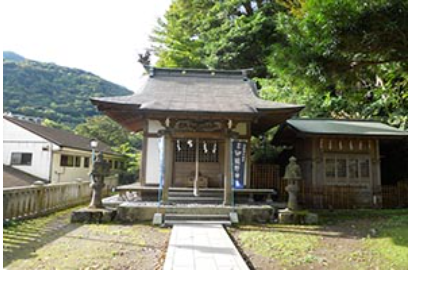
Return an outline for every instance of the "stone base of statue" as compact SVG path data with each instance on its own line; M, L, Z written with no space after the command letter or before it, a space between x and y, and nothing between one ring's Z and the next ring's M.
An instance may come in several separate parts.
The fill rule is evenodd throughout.
M83 208L78 210L77 210L72 213L71 220L72 223L107 223L112 222L115 218L116 214L116 210L103 208Z
M286 209L280 210L278 212L278 223L283 224L317 224L318 222L318 215L307 211L301 210L289 210L287 207Z

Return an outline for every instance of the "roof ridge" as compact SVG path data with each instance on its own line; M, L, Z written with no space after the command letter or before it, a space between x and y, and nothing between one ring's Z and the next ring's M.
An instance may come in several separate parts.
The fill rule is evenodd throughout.
M192 68L164 68L149 66L146 67L146 69L150 77L152 78L156 76L186 77L197 77L220 78L232 78L239 79L248 80L247 72L253 70L251 69L230 70L216 69Z
M83 146L76 146L72 144L68 144L60 139L56 139L56 134L68 135L72 138L76 138L76 140L86 141L87 145L92 138L87 137L77 134L73 132L51 127L44 126L40 124L35 123L28 121L15 118L12 116L5 116L4 114L3 118L47 140L58 145L71 148L75 148L83 150L91 150L91 148L86 148ZM112 154L116 154L111 150L111 146L99 140L99 150ZM40 130L50 131L48 132L41 132Z
M369 119L343 119L325 118L294 118L286 120L289 121L300 121L298 120L305 121L337 121L358 122L374 122L378 123L385 124L385 123L379 120Z

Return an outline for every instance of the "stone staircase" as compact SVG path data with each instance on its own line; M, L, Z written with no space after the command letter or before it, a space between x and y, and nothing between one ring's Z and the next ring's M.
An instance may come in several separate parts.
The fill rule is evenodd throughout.
M223 193L216 191L201 191L199 196L195 196L192 190L188 191L182 190L171 189L169 193L168 199L170 203L179 204L204 204L217 205L223 203Z
M202 189L197 197L195 196L192 189L180 188L170 188L168 199L171 204L178 205L184 205L188 207L197 205L204 206L214 206L223 204L223 191L207 189ZM224 213L187 212L185 213L166 213L164 216L164 224L168 226L179 224L212 224L231 225L230 216Z

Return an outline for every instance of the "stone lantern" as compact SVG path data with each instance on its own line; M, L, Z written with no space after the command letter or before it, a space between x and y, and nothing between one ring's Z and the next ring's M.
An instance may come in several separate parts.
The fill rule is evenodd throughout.
M102 201L102 191L105 185L104 182L104 178L110 174L110 166L109 162L105 161L103 158L103 154L101 151L97 156L95 161L92 165L92 169L90 174L92 180L90 185L92 189L92 198L90 203L89 208L104 208Z
M112 221L115 217L116 211L112 209L104 208L102 201L102 192L105 186L104 182L104 178L110 174L110 164L103 159L103 153L100 152L97 156L95 161L92 165L92 169L90 174L91 178L91 182L90 186L92 190L92 198L90 203L88 207L73 211L71 218L71 222L76 223L97 223L108 222Z
M299 192L300 188L299 184L302 177L301 174L301 170L300 166L296 163L297 159L293 156L289 158L289 163L286 168L285 174L283 178L287 181L287 185L285 189L289 196L288 199L287 208L290 210L299 210L298 197Z

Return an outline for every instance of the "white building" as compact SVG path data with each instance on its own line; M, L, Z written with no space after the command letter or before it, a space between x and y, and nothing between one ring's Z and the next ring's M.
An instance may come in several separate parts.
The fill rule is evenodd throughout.
M31 122L25 120L21 120L10 116L3 116L3 164L10 166L34 176L45 182L54 183L74 181L78 178L89 179L90 163L92 156L92 151L90 145L90 139L62 130L47 127ZM120 172L124 166L123 161L123 156L112 151L108 145L98 141L97 152L103 151L106 159L111 163L113 174Z

